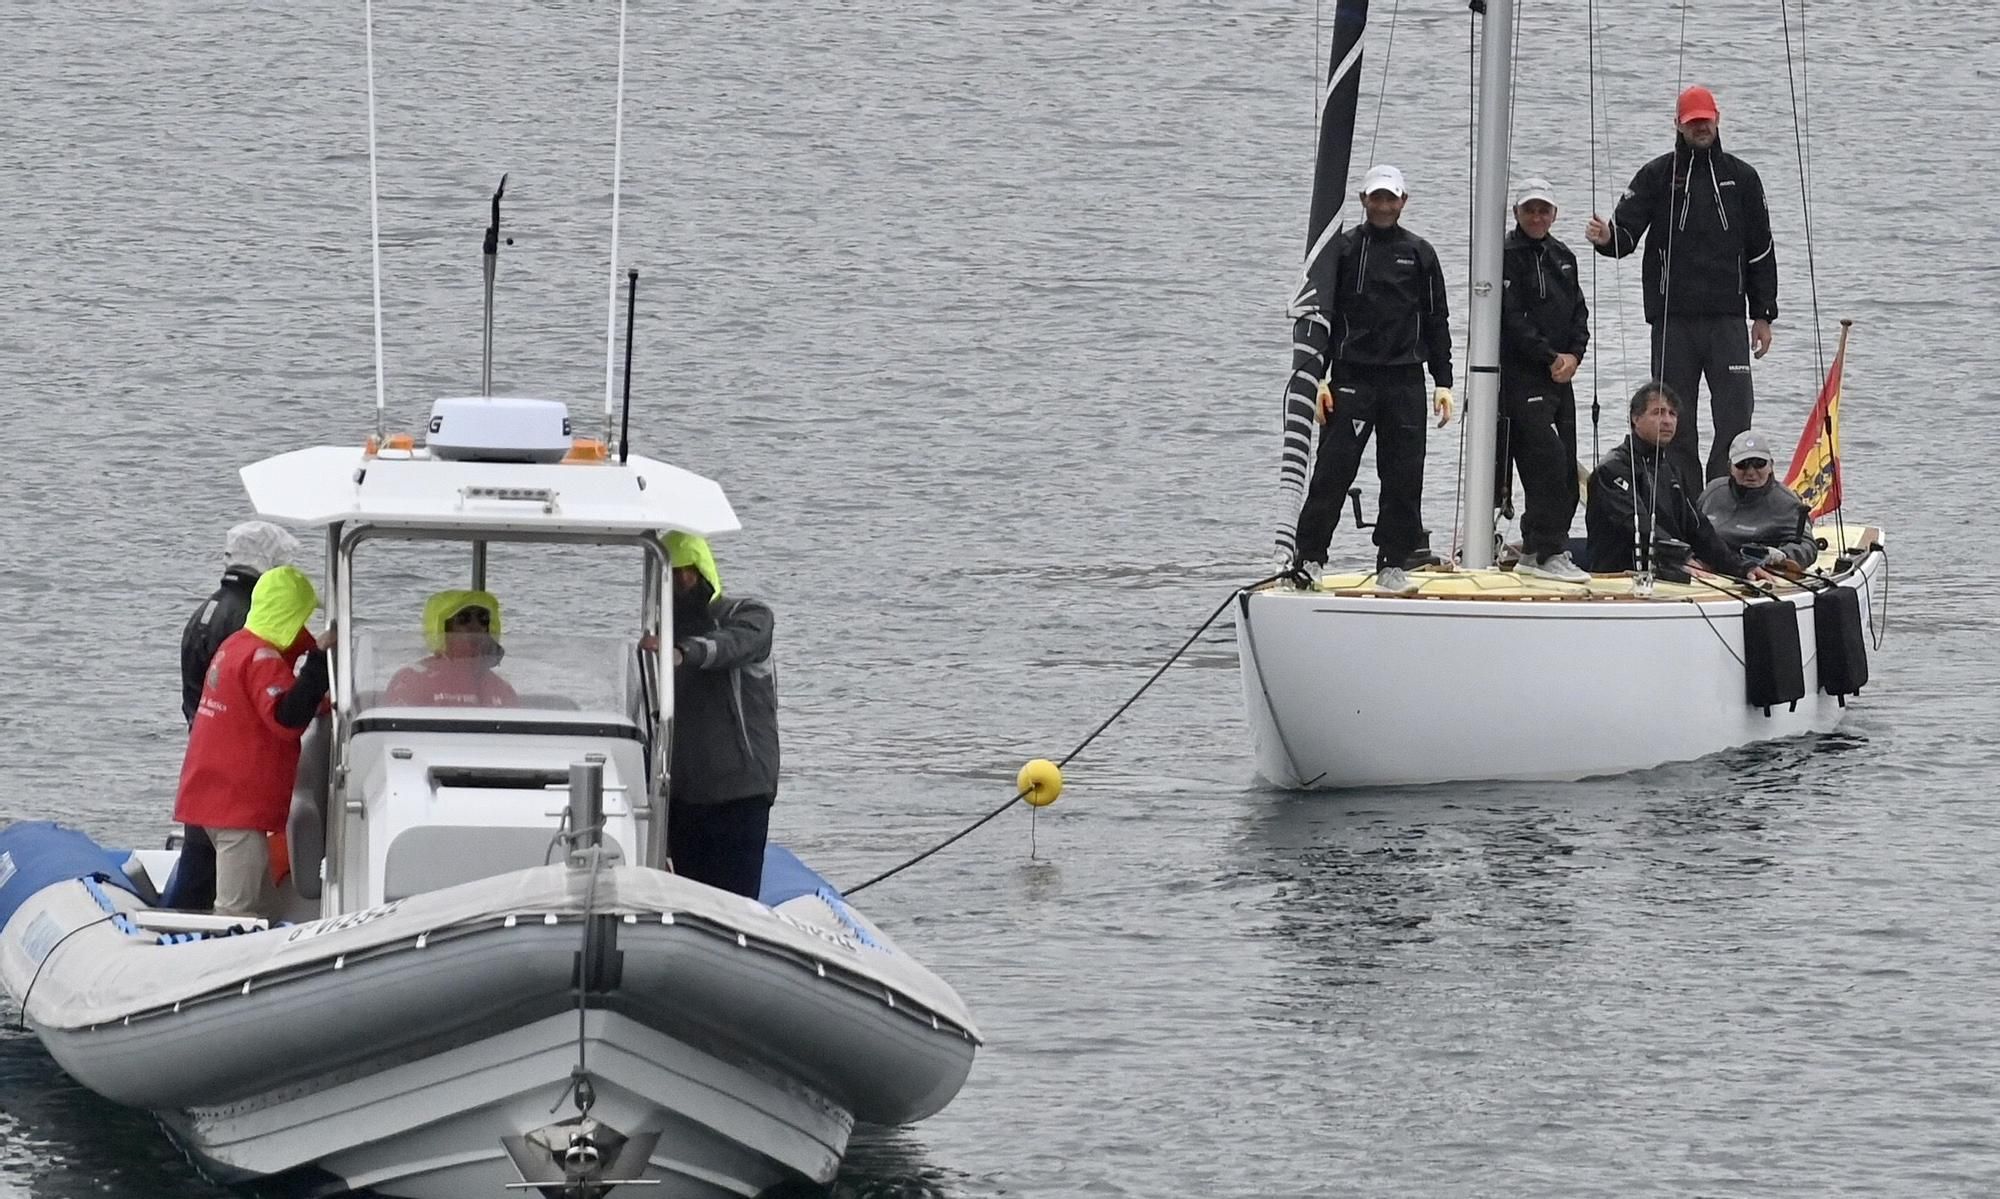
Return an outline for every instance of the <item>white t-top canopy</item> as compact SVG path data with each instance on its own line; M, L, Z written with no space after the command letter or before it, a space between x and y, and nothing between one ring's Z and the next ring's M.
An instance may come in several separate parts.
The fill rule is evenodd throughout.
M639 532L680 530L707 537L741 527L718 483L671 465L633 454L627 462L599 461L543 464L437 460L423 450L383 450L373 456L356 447L321 446L285 453L245 466L240 473L252 504L260 517L296 525L323 526L336 522L363 521L378 525L449 529L507 529L558 532Z

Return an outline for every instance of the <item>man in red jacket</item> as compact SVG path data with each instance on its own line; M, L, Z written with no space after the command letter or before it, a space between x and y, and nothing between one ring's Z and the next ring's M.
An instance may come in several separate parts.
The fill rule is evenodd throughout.
M275 895L267 837L285 828L299 761L301 738L328 692L327 656L304 627L319 601L310 580L295 567L282 566L259 577L244 628L224 641L211 660L192 725L176 799L174 819L206 830L216 849L216 912L236 916L275 916Z

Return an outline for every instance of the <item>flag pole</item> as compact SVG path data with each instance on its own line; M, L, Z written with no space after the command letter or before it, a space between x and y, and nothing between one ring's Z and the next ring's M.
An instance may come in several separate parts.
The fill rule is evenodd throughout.
M1841 470L1837 437L1834 431L1832 405L1821 411L1823 433L1827 441L1832 468L1835 492L1840 499L1834 510L1839 548L1836 558L1845 557L1848 552L1844 523L1844 492L1841 488ZM1853 320L1849 318L1841 318L1835 361L1842 374L1841 389L1844 392L1844 354Z

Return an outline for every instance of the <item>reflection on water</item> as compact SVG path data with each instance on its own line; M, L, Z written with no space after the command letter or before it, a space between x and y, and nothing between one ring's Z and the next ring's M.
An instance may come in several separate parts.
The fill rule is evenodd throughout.
M931 1163L919 1138L912 1130L861 1126L854 1131L848 1156L833 1186L825 1193L829 1199L943 1199L959 1190L964 1178Z
M0 1032L0 1195L30 1199L149 1199L168 1194L180 1199L221 1199L229 1193L204 1181L148 1113L109 1103L67 1078L30 1034L15 1029L16 1009L0 1003L5 1030Z

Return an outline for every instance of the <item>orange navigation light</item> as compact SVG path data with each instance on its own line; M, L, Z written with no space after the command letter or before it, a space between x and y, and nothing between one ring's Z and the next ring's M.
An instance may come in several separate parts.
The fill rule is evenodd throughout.
M600 463L608 460L608 447L604 441L593 438L573 438L571 448L562 460L566 464L589 463Z

